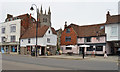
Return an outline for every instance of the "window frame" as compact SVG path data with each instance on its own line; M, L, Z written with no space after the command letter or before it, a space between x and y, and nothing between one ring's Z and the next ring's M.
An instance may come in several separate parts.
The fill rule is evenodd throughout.
M72 50L72 47L66 47L65 50Z
M15 42L16 40L16 36L15 35L11 35L10 38L10 42ZM15 38L14 39L14 40L11 39Z
M71 36L66 36L65 39L66 42L70 42L71 40Z
M28 43L31 43L31 39L29 37L28 39Z
M50 43L50 38L47 38L47 43Z
M10 24L10 33L15 33L16 31L16 24L12 24L11 26ZM15 28L14 29L14 27L15 27Z
M1 33L4 34L5 34L5 29L7 28L3 27L1 29ZM4 29L4 30L3 31L3 29Z
M86 37L86 42L91 42L91 37Z
M68 27L66 30L66 33L70 33L70 29Z
M103 47L104 46L96 46L96 51L103 51ZM98 49L98 47L101 47L102 49Z

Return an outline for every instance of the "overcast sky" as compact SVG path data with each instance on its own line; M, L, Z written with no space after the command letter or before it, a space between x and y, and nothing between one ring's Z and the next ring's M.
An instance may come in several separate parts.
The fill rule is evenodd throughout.
M21 14L31 13L30 8L32 4L36 4L38 7L39 8L40 8L42 4L43 10L47 9L45 10L48 12L49 5L51 9L51 15L52 13L51 19L52 27L54 27L56 29L62 28L63 30L65 22L66 20L67 22L67 24L73 23L79 25L84 25L97 24L104 23L106 20L106 14L109 9L111 15L117 15L118 13L118 1L120 0L90 0L92 1L84 0L85 1L81 0L82 1L76 0L49 0L49 3L48 0L34 0L34 2L31 0L27 1L29 0L23 0L19 1L19 0L18 1L12 0L11 1L7 0L1 0L0 5L0 24L2 21L3 23L7 15L8 14L12 14L14 16L23 15ZM36 17L36 14L32 15L35 17ZM32 13L36 13L34 12L36 11L32 12ZM43 12L44 14L44 11Z

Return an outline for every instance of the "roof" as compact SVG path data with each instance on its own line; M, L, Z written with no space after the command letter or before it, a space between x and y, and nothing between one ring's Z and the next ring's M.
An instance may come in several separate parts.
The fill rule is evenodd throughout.
M35 25L29 28L21 37L23 39L28 38L32 38L36 37L36 23ZM39 37L43 37L47 30L48 30L49 26L43 25L45 26L41 26L41 28L39 25L38 30L38 35L37 36ZM55 33L56 35L55 29L51 27L51 29L54 35Z
M104 24L99 24L91 25L79 26L75 24L71 24L67 27L72 27L76 33L78 37L88 37L92 36L105 35L105 29L104 25L106 24L102 23Z

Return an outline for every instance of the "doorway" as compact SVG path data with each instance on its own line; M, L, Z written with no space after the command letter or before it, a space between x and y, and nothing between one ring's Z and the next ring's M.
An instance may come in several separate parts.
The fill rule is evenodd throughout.
M41 55L45 55L45 47L41 47Z

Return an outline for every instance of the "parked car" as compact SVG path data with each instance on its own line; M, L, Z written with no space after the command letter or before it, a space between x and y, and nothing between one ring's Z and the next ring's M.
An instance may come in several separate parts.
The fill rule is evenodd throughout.
M117 53L120 57L120 48L118 48Z

